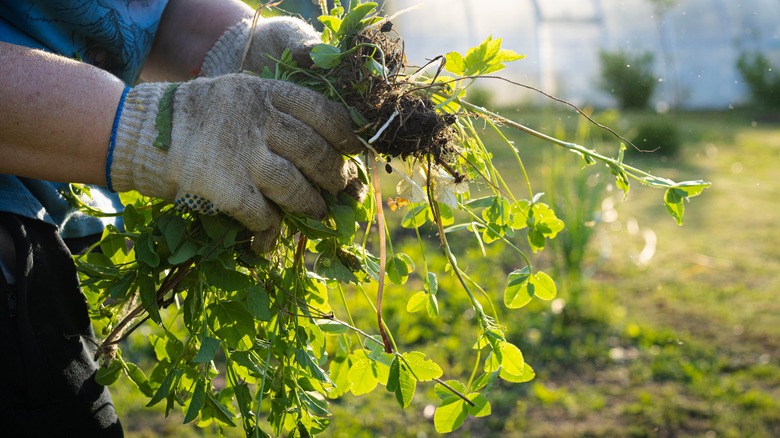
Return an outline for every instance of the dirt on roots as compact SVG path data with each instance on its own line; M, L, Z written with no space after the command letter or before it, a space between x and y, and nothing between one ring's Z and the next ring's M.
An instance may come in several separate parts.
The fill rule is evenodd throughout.
M407 76L397 74L406 68L406 62L403 43L393 30L389 21L381 25L370 26L354 37L353 46L358 47L354 55L334 71L337 77L336 86L342 93L345 102L356 110L369 121L367 128L374 133L393 118L372 145L381 154L388 158L398 157L403 158L412 157L429 162L440 164L451 170L455 149L453 145L455 115L438 113L427 89L409 81ZM385 66L385 74L380 76L366 66L369 59L376 61L375 66Z

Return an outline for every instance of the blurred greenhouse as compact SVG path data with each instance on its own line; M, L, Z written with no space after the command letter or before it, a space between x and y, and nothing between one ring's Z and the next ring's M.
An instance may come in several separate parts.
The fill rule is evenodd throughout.
M521 0L387 0L385 14L390 15L408 8L416 8L400 15L394 20L397 30L406 42L407 54L411 65L423 65L427 59L455 50L463 52L490 36L503 39L505 47L526 55L526 59L510 65L502 76L534 86L578 104L611 105L615 101L597 86L600 74L599 51L622 51L635 54L652 53L654 74L659 82L652 103L659 110L670 108L727 108L745 103L750 95L735 65L741 54L761 53L777 65L780 60L780 1L776 0ZM494 81L487 84L497 100L511 102L519 100L536 101L540 96L507 84Z

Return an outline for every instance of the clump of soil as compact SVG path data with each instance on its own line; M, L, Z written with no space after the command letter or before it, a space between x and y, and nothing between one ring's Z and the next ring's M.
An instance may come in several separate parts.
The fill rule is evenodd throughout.
M397 74L407 66L402 42L388 21L380 25L370 26L354 37L353 45L359 46L355 53L334 72L337 78L336 85L345 101L369 121L365 132L375 132L397 113L393 119L373 145L376 150L387 157L414 157L442 164L449 169L454 152L452 141L455 116L437 113L433 102L425 89L407 81L406 76ZM375 66L385 66L385 74L379 75L367 67L371 59L376 60Z

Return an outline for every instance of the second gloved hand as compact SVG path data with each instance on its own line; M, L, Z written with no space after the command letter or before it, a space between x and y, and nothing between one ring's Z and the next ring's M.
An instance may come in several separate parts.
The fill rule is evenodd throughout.
M115 191L136 190L145 195L172 201L180 208L209 213L223 212L235 218L254 233L253 249L261 253L271 249L278 235L283 211L321 218L327 210L317 187L335 194L352 184L352 191L364 189L358 179L356 166L342 155L357 152L363 147L352 132L351 120L345 108L308 89L286 82L263 79L247 74L234 74L213 78L201 78L180 84L158 83L142 84L130 89L126 97L107 165L109 183Z
M320 34L310 25L302 20L292 17L274 17L260 19L252 31L252 20L245 19L228 29L217 41L206 55L201 67L201 74L208 77L237 72L244 70L260 73L267 67L273 71L275 63L274 59L280 59L285 50L289 50L294 60L302 67L309 67L312 63L310 54L313 47L322 42ZM244 60L244 53L247 42L251 36L251 42Z

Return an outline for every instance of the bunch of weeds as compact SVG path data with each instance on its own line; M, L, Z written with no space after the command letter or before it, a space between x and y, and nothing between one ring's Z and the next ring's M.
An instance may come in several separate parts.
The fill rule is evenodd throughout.
M517 253L517 266L507 276L502 301L508 309L522 308L534 299L551 300L557 295L555 280L532 264L526 248L538 253L565 225L533 189L518 148L504 136L502 129L516 129L578 154L586 164L605 164L626 194L631 180L666 189L665 203L676 220L682 221L684 202L710 185L702 181L673 182L622 163L622 148L617 159L541 133L465 101L466 89L477 79L498 78L491 75L522 56L501 47L501 40L489 38L464 54L454 52L436 57L427 67L411 69L406 65L402 39L393 31L392 18L379 16L376 3L351 0L347 9L339 2L319 17L324 26L323 43L312 48L312 67L297 65L288 52L261 76L302 84L348 106L357 130L366 147L364 175L374 194L361 201L347 196L324 195L331 211L325 221L285 214L285 229L275 252L263 257L250 253L247 232L232 218L180 212L164 202L129 194L123 215L125 230L108 227L95 251L78 260L95 325L106 338L97 351L105 358L97 380L108 385L124 374L150 399L149 406L166 401L166 412L180 406L185 421L229 427L239 420L248 436L291 435L306 436L324 431L331 422L327 401L347 394L362 395L384 385L403 409L410 405L418 383L433 382L439 399L433 422L438 432L452 432L469 418L490 415L489 393L498 380L522 384L536 375L501 325L491 293L459 266L449 244L449 236L468 237L479 248L499 242ZM405 299L410 313L426 307L431 317L438 317L438 279L425 260L394 252L384 216L379 173L380 162L398 178L397 193L386 205L405 212L401 225L416 232L427 223L434 228L448 263L445 271L457 279L474 311L476 326L472 370L466 381L442 379L445 371L422 351L403 351L382 316L383 285L386 280L403 287L412 275L419 275L423 289ZM526 195L517 197L492 162L494 156L479 135L481 125L496 132L518 165ZM157 360L148 372L122 356L118 343L149 319L157 333L149 337ZM363 328L354 324L344 286L354 287L376 311L376 327ZM368 243L374 223L379 247L377 257ZM488 194L472 192L470 184L479 182ZM376 284L375 300L365 289Z

